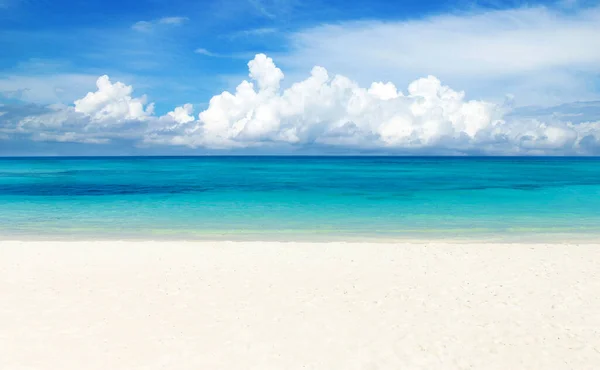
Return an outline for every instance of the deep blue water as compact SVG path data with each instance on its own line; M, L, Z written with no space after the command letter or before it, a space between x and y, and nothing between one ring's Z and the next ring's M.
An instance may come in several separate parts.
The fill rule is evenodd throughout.
M600 235L600 158L558 158L314 157L130 157L126 158L0 158L0 237L119 238L229 239L368 238L416 238L553 235L557 234Z

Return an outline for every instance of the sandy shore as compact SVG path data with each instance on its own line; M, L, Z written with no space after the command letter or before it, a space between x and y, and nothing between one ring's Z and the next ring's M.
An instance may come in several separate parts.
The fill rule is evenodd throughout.
M600 369L600 245L496 244L405 244L169 242L0 242L0 370L27 370L242 369L545 369Z

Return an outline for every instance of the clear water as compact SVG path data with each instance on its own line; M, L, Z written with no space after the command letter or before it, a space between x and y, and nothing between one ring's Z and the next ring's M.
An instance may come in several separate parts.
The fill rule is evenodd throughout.
M570 235L600 236L600 158L484 158L380 157L130 157L126 158L0 158L0 237L63 238L222 239L310 239L381 238L385 239L511 237Z

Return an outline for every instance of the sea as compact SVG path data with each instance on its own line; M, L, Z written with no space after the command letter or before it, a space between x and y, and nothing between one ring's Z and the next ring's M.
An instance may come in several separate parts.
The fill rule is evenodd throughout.
M600 163L600 158L544 157L370 157L248 156L202 156L198 157L84 157L0 158L0 239L87 239L260 240L294 241L301 240L431 240L435 239L512 240L600 239Z

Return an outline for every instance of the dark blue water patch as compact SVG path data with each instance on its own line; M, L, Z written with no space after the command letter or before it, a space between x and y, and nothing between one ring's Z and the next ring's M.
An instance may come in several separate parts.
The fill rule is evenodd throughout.
M493 186L491 185L487 186L483 185L479 186L463 186L454 188L454 190L461 191L476 191L497 190L503 189L506 190L538 190L544 188L562 186L567 186L565 185L555 184L542 186L538 185L528 184L512 184L505 186Z
M209 188L198 186L166 186L119 184L102 185L101 187L92 185L64 184L42 185L38 184L34 185L28 185L18 184L12 185L0 184L0 195L41 196L103 196L126 195L168 194L202 193L210 190Z
M11 172L0 172L0 178L46 178L59 177L69 175L68 173L73 171L56 171L54 172L17 172L19 173Z
M42 171L36 170L16 172L0 172L0 178L56 178L78 176L95 176L99 177L106 176L119 176L131 174L131 171L125 170L96 170L90 169L88 170L70 170L48 171ZM136 176L151 175L155 175L160 172L167 173L168 171L164 170L158 171L149 170L145 171L136 171Z
M91 182L87 179L84 183L76 181L70 182L58 181L29 183L0 183L0 195L45 196L83 196L157 194L182 194L212 192L286 193L309 192L327 194L333 194L344 197L370 197L374 199L379 197L380 192L397 197L406 196L424 192L435 192L442 194L446 192L474 192L494 190L536 191L554 188L567 188L575 186L583 186L596 187L600 186L600 181L595 180L581 181L563 181L539 183L521 183L491 184L479 184L465 185L461 182L455 183L445 181L441 179L405 179L401 180L381 179L374 179L372 183L360 183L347 182L347 179L322 179L318 182L286 181L279 182L266 180L262 183L256 179L249 179L235 183L210 180L205 181L201 180L196 182L187 180L180 182L175 181L171 184L164 180L157 184L133 182L127 183Z

